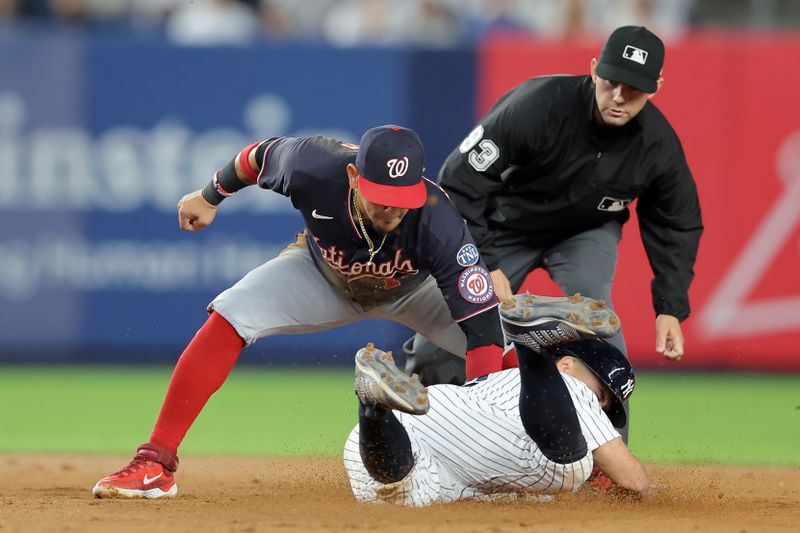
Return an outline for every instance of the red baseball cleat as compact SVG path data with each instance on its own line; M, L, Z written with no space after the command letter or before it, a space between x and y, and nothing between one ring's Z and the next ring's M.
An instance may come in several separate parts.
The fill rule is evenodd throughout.
M177 469L178 461L176 455L150 443L141 446L131 462L124 468L98 481L91 491L96 498L109 498L120 497L153 499L164 497L174 497L177 493L177 487L174 477L174 470Z

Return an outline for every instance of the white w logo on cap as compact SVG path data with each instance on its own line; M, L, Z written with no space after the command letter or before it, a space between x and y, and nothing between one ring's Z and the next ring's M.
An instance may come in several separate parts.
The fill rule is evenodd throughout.
M389 176L392 178L398 178L404 176L407 172L409 165L408 157L406 155L401 159L394 158L387 161L387 166L389 169Z

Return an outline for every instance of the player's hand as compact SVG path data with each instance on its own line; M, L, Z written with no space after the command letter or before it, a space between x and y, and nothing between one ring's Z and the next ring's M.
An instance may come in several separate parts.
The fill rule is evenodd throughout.
M177 205L180 228L187 231L197 231L201 230L212 223L216 215L217 208L206 201L202 196L201 190L197 190L182 197Z
M513 295L509 280L507 278L503 272L499 268L490 272L490 275L493 283L496 296L501 301Z
M680 323L678 319L672 315L660 314L656 319L656 351L669 360L680 360L684 353L684 339Z

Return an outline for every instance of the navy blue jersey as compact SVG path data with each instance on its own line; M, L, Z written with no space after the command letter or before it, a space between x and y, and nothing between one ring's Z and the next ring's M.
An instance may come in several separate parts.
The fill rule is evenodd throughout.
M434 277L455 320L461 321L496 305L491 279L463 218L442 189L425 179L428 199L423 208L410 210L396 229L387 235L386 241L370 263L367 243L357 220L346 170L348 163L354 163L358 146L318 136L294 138L286 137L268 141L261 163L258 185L289 197L293 205L303 216L309 248L321 271L330 281L343 287L355 301L367 308L395 300L415 288L430 275ZM381 237L369 232L376 247L380 244Z

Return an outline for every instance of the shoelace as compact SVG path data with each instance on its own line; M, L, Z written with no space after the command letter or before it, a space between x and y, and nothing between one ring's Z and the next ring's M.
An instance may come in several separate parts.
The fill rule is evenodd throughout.
M147 459L137 458L135 457L127 466L116 472L108 477L115 476L128 476L144 467L157 464L155 462Z

